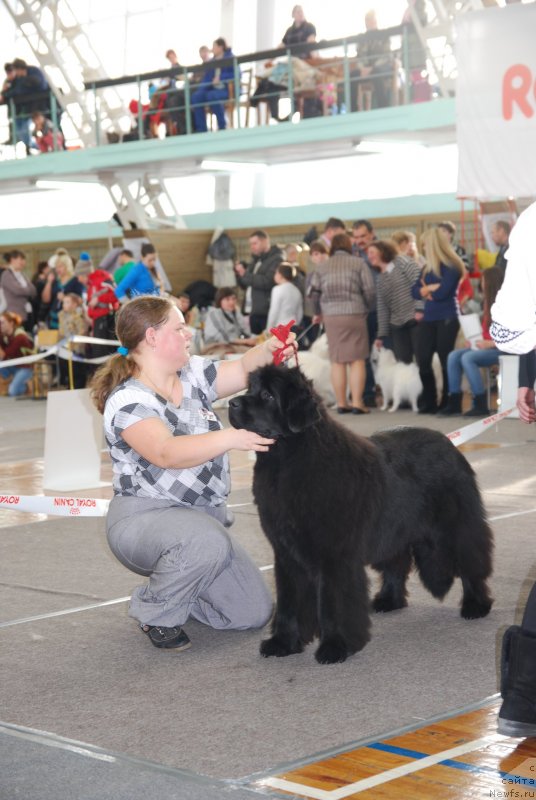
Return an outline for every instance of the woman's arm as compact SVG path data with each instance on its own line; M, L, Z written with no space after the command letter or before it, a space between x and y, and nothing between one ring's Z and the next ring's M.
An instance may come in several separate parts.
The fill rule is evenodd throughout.
M140 273L140 264L138 263L130 270L115 288L115 296L119 299L125 296L127 291L133 287L137 281Z
M185 469L201 465L221 455L231 449L262 452L267 451L274 440L265 438L253 432L231 428L202 434L174 436L160 419L150 418L135 423L122 432L123 440L143 458L161 469Z
M43 303L48 304L52 303L52 296L53 294L52 287L56 279L54 273L50 273L50 278L48 275L46 281L41 293L41 299Z
M10 269L4 269L2 276L2 287L8 291L11 295L21 297L34 298L36 295L36 290L34 285L29 282L25 285L21 285L14 275L12 273Z
M460 273L453 267L445 267L442 272L438 287L429 294L435 300L445 300L455 295L458 284L460 280Z
M378 320L377 337L380 338L388 336L390 331L390 310L385 300L382 290L378 286L377 299L377 318Z
M268 340L246 352L240 359L225 361L220 363L216 380L216 390L219 398L226 397L237 392L242 391L246 388L249 374L258 368L272 363L273 353L283 345L276 337L271 337ZM296 339L295 334L291 333L287 339L287 346L284 352L285 361L292 357L294 350L291 344Z

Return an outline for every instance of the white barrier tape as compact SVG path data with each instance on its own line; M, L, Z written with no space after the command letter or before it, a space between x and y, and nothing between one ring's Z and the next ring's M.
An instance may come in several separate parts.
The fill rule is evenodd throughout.
M46 350L36 354L13 359L3 360L0 361L0 368L2 368L23 365L34 363L57 353L58 349L58 345L54 345Z
M101 517L106 515L110 501L105 499L51 496L25 496L10 494L0 496L0 508L52 515L65 516L84 516Z
M113 347L120 346L121 343L117 340L103 339L89 336L75 335L68 340L74 343L81 343L94 344L107 345Z
M11 494L13 495L0 495L0 508L62 516L84 516L101 517L106 515L110 501L105 499L52 496L24 496ZM478 436L491 425L496 423L505 418L515 411L514 407L470 424L445 435L457 447ZM249 503L229 505L228 508L240 507Z
M56 354L61 358L66 359L70 359L71 355L75 360L87 363L102 363L108 359L114 353L94 359L87 359L73 353L66 347L67 343L77 344L78 343L100 345L106 345L112 347L120 346L120 342L116 340L99 339L87 336L74 336L72 337L63 339L51 347L38 353L32 355L0 361L0 368L19 366L34 363Z
M499 412L484 419L475 422L461 428L450 433L446 434L447 438L452 441L455 446L458 447L463 444L479 435L490 426L498 422L513 413L516 409L513 407L502 412Z
M60 346L58 350L58 357L67 360L73 360L73 362L92 364L101 364L107 361L112 354L107 355L95 358L88 358L81 356L75 352L70 350L66 347Z

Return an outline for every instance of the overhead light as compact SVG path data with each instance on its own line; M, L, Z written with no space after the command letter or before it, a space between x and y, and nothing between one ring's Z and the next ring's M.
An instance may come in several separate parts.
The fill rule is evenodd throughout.
M41 179L37 179L34 184L35 188L45 190L61 190L67 188L71 188L74 186L87 187L88 182L84 181L74 181L70 180L60 181Z
M359 153L376 154L383 154L406 153L412 150L419 150L423 148L422 144L415 142L362 140L353 146L354 151Z
M239 162L204 159L200 164L200 168L207 171L234 173L252 173L265 172L268 166L266 163L260 162Z

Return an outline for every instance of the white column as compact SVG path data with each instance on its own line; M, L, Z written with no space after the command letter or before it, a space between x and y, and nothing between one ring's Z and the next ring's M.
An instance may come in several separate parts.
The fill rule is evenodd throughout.
M252 195L252 208L261 208L266 206L266 176L265 172L257 172L254 176Z
M228 43L232 44L234 39L234 17L235 15L234 0L221 0L220 34Z
M260 51L274 48L280 41L282 34L277 35L274 29L275 23L275 19L274 10L275 0L257 0L257 15L256 38L256 45L253 49Z
M215 192L214 196L215 200L215 211L229 210L230 188L231 175L227 174L216 174L215 179Z

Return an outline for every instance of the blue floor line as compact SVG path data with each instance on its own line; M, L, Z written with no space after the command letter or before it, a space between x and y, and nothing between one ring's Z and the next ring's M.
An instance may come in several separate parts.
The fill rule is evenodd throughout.
M513 784L535 786L536 782L535 779L522 777L483 765L476 765L449 759L437 763L437 765L479 774L492 774ZM419 760L427 757L431 754L412 750L392 745L382 742L376 742L365 746L368 748L409 758L415 760Z

